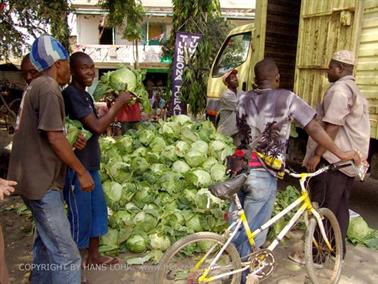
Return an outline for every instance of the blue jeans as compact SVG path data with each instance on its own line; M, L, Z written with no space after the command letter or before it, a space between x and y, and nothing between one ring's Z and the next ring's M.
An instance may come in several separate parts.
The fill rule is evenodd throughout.
M69 223L64 210L63 203L63 198L62 191L53 190L49 189L45 194L41 200L31 200L23 198L24 202L31 211L37 230L37 235L33 245L33 267L31 283L36 284L73 284L80 283L80 270L81 260L79 252L76 245L71 236Z
M277 179L264 169L251 169L250 173L243 188L244 196L244 208L249 225L252 231L257 229L263 225L267 221L271 218L274 203L277 189ZM251 248L243 227L235 238L234 243L238 250L241 257L248 256L251 252ZM256 248L262 246L266 239L268 230L264 230L255 237Z

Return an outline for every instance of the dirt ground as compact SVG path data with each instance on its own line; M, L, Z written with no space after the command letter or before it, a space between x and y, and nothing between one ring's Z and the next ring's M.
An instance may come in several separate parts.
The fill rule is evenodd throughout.
M5 238L6 252L6 258L11 277L11 283L23 284L28 282L29 270L32 259L31 254L33 237L31 216L22 210L24 202L18 197L12 197L0 203L0 220ZM343 273L339 284L373 284L378 283L378 251L368 249L364 247L354 247L348 244L348 251L343 268ZM93 284L103 283L108 284L128 283L143 284L153 283L156 267L157 266L147 264L139 266L118 265L99 270L94 269L86 272L87 279ZM378 229L378 180L368 179L364 183L356 182L351 197L351 209L361 214L371 227ZM306 275L304 267L295 264L288 260L287 256L291 250L294 240L285 240L274 253L277 264L272 276L263 283L270 283L287 284L294 283L306 283ZM9 136L0 131L0 139L1 149L11 141ZM6 157L2 152L1 157L0 175L4 176L5 172L4 165ZM128 255L120 255L124 260Z
M32 243L32 223L30 215L21 210L23 203L19 197L12 197L0 204L0 222L2 226L5 238L6 250L6 257L11 277L12 283L28 283L29 269L32 259L31 255ZM342 280L338 283L345 284L372 284L377 283L378 275L378 251L371 250L364 247L354 247L348 244L348 253L343 268ZM156 266L147 264L140 266L129 266L123 264L110 267L103 269L93 269L86 272L87 278L93 284L107 283L111 284L126 283L145 284L153 282ZM353 191L351 208L361 214L367 221L371 227L378 228L378 180L369 180L365 183L357 183ZM306 279L306 275L304 267L295 264L288 260L287 255L291 251L294 240L285 240L274 253L276 259L277 265L271 277L263 283L277 283L281 284L298 283L305 283ZM126 259L127 255L121 255L121 258Z

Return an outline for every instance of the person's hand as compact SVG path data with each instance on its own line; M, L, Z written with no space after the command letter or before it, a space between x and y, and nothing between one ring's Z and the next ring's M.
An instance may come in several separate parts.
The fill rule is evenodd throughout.
M80 133L77 138L73 145L74 148L79 150L83 150L85 147L87 143L87 141L82 133L80 131Z
M128 104L133 96L133 94L129 92L125 91L127 92L121 92L117 98L116 97L116 101L120 101L123 104Z
M343 155L341 156L340 157L341 160L353 160L355 166L359 166L361 163L361 153L357 150L352 150L354 151L349 151L343 152Z
M308 172L315 172L318 165L320 163L321 157L317 155L313 155L307 162L305 166Z
M91 176L88 171L85 171L82 175L78 174L78 178L80 183L81 190L87 192L91 192L94 188L94 182Z
M4 199L6 197L4 196L8 196L13 192L15 191L14 186L17 185L17 182L3 179L0 178L0 201Z

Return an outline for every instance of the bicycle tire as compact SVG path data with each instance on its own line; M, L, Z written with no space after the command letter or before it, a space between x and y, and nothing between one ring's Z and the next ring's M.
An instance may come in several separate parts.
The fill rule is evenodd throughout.
M317 221L314 217L310 219L309 224L307 228L305 240L305 260L307 273L312 283L317 284L333 284L338 282L341 275L341 267L343 243L340 228L338 222L334 214L328 208L320 208L318 211L321 216L327 237L333 248L334 253L331 252L325 243L320 231Z
M225 239L221 236L217 234L209 232L200 232L198 233L194 233L179 240L175 243L166 251L159 264L157 274L155 281L156 284L183 283L198 283L197 279L192 279L201 275L199 271L194 272L190 271L195 267L188 265L191 259L195 263L196 256L185 254L185 248L189 249L189 245L192 250L194 243L206 241L210 241L217 245L216 249L221 248L225 242ZM224 269L229 267L233 270L238 269L242 267L241 260L238 252L233 244L229 244L223 253L222 258L226 253L229 257L231 262L226 266L219 268L220 269ZM232 274L232 279L223 279L227 282L220 282L221 280L209 283L224 283L239 284L241 279L241 273ZM218 268L213 268L210 275L216 275L219 271ZM183 277L182 282L178 282L176 277L180 275ZM172 272L175 272L174 279L169 279L166 277L172 277ZM199 252L202 258L204 256L204 252ZM208 267L209 262L203 261L207 264L204 268ZM176 262L180 259L179 266ZM187 264L182 266L182 271L180 265ZM178 256L178 259L173 259ZM186 278L186 273L189 273ZM184 272L186 268L188 271Z

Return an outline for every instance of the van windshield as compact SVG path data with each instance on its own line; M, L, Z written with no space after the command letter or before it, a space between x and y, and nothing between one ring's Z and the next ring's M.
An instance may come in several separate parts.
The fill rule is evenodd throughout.
M239 34L229 37L223 46L221 52L217 58L213 70L212 77L219 77L221 76L230 70L237 67L246 61L250 46L251 36L251 32Z

